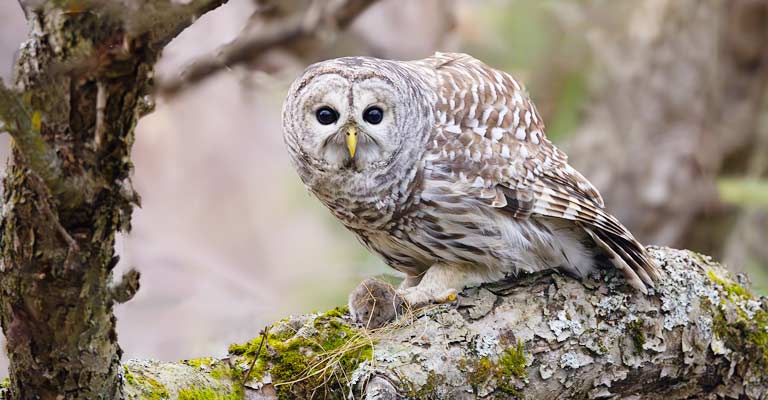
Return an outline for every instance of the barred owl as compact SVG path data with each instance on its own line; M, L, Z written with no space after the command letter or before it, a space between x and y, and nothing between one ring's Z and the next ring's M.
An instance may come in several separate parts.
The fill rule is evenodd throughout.
M439 53L423 60L402 62L363 57L341 58L313 64L293 83L283 107L284 137L292 162L304 184L367 248L381 256L386 263L407 276L397 291L406 302L416 306L452 299L463 287L545 269L559 269L581 278L602 264L618 268L631 286L645 294L659 277L658 268L630 232L605 210L601 196L591 183L567 163L567 157L545 137L543 122L523 87L512 77L464 54ZM364 314L352 303L353 314Z

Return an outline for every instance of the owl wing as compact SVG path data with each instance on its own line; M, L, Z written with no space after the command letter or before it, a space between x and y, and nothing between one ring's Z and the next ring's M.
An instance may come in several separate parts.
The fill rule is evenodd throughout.
M570 220L583 229L624 274L630 284L643 292L659 278L657 267L644 248L618 220L605 211L603 199L591 183L567 163L567 156L545 137L543 122L521 85L508 74L494 69L468 55L461 54L439 53L423 62L435 72L438 91L437 109L435 133L430 147L433 152L448 160L447 165L467 187L467 193L483 199L489 206L499 208L515 218L543 217Z

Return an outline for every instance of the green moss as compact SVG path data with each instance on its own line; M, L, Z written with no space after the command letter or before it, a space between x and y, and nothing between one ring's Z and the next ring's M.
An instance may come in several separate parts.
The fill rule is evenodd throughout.
M402 386L406 389L406 398L416 400L441 400L444 398L438 391L439 387L445 382L445 377L433 371L429 371L425 383L417 388L415 384L406 376L401 377Z
M6 377L0 381L0 400L10 400L10 379Z
M204 357L206 358L202 358L186 360L182 361L184 363L190 366L201 369L211 367L212 364L214 360L213 359L209 357Z
M627 330L634 345L635 354L641 354L644 349L644 345L646 342L646 337L643 331L644 323L640 320L635 320L627 324Z
M729 322L726 316L726 312L719 308L709 305L713 315L713 325L715 334L722 340L729 349L737 349L753 365L759 368L764 373L768 374L768 312L763 309L759 310L750 319L741 309L737 313L737 320Z
M411 387L411 397L417 400L439 400L440 398L437 393L437 389L444 381L444 377L435 373L434 371L429 371L426 382L417 390L415 390Z
M133 374L126 365L123 369L125 381L130 385L134 386L141 391L141 398L147 400L153 400L170 399L170 394L166 387L153 378L138 374Z
M527 362L524 352L524 344L522 341L518 341L516 347L511 347L504 350L499 360L499 367L503 376L508 377L525 378L527 375L525 367Z
M230 354L239 356L244 355L251 355L254 353L248 354L248 353L251 348L251 341L241 344L236 344L234 343L229 346L228 350ZM255 354L255 347L253 351Z
M479 388L488 382L493 376L497 366L487 357L483 357L469 365L470 368L467 374L467 378L475 393L477 393Z
M242 400L242 394L237 392L223 394L212 389L208 388L189 388L187 389L182 389L178 395L178 400Z
M261 379L268 370L280 399L307 398L347 398L346 381L362 361L372 359L372 342L359 331L349 326L342 318L347 312L346 308L337 308L315 318L311 323L305 326L300 335L288 328L288 322L272 329L265 342L261 346L262 337L257 337L245 344L235 344L230 346L229 350L232 355L241 357L242 365L253 366L248 379ZM262 351L256 354L260 346Z
M239 377L240 377L239 373L228 365L220 362L215 365L211 371L210 374L211 377L218 380L225 379L229 379L236 383L240 381Z
M713 305L705 298L701 299L702 305L712 313L713 319L713 329L718 338L723 341L728 348L737 350L746 357L746 361L752 366L759 368L762 373L768 373L768 311L763 307L757 309L751 317L745 312L743 307L746 301L753 299L753 295L746 289L728 279L720 277L710 270L707 274L712 281L726 294L726 299L721 300L721 304Z
M209 376L217 380L225 380L230 382L234 388L233 396L241 396L242 392L242 388L240 384L242 380L242 374L239 370L232 368L228 362L209 357L201 358L182 361L183 363L192 367L208 371Z
M733 282L729 279L718 276L714 271L710 269L707 272L708 277L715 283L723 288L727 294L730 300L735 301L736 298L751 299L752 297L751 293L746 289L737 283Z
M3 400L10 399L11 384L11 380L8 378L3 378L3 379L0 383L0 400Z
M472 362L468 362L465 360L460 363L460 368L467 370L467 378L475 393L478 393L480 388L488 383L491 379L495 379L497 389L506 394L511 395L517 398L523 398L516 385L527 376L526 367L527 362L524 352L524 342L518 341L516 346L505 349L499 357L497 364L487 357L483 357L476 361Z
M323 314L323 316L333 318L340 318L349 313L349 309L346 305L342 307L337 307Z

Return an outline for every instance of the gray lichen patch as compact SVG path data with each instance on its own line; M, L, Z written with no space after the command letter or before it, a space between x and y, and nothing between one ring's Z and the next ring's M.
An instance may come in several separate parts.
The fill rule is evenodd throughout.
M707 268L723 269L712 263L703 264L707 259L689 252L664 250L652 248L651 252L655 256L665 256L662 266L665 274L663 284L657 288L662 304L661 309L664 313L664 328L670 330L678 326L683 326L689 323L691 314L696 314L700 306L700 299L705 298L712 302L717 301L719 294L712 286L706 275Z
M560 357L560 368L566 368L577 369L582 367L593 363L594 359L590 356L586 354L579 352L573 351L565 353Z

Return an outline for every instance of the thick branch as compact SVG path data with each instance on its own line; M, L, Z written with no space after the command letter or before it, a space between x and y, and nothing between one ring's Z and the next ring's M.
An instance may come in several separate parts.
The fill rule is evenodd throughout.
M125 17L127 30L133 35L147 33L151 34L150 46L157 51L161 50L169 42L204 14L228 2L228 0L193 0L184 4L171 0L137 0L135 10L122 10L127 12Z
M125 368L164 387L173 399L182 390L210 390L221 394L241 391L255 398L329 398L366 397L370 399L419 398L506 398L523 397L531 399L613 398L672 399L721 397L761 399L768 395L768 299L753 297L719 265L693 252L651 247L650 251L663 267L664 276L655 294L646 297L627 288L622 278L607 270L597 280L582 282L555 274L531 275L520 280L464 290L456 304L439 306L378 330L364 331L352 324L348 315L336 310L324 314L293 317L274 324L265 343L260 336L246 344L230 346L230 355L223 359L200 359L177 364L129 362ZM128 389L131 394L144 391L148 384L135 381ZM254 366L244 388L238 386L250 365Z
M241 35L231 42L221 47L211 54L203 56L191 63L179 77L158 84L159 92L166 96L175 95L187 86L204 80L223 69L255 60L268 51L280 47L291 47L305 41L321 41L323 37L327 36L328 30L344 29L375 0L342 0L338 1L313 1L305 13L286 16L282 20L260 29L251 29L247 26Z

